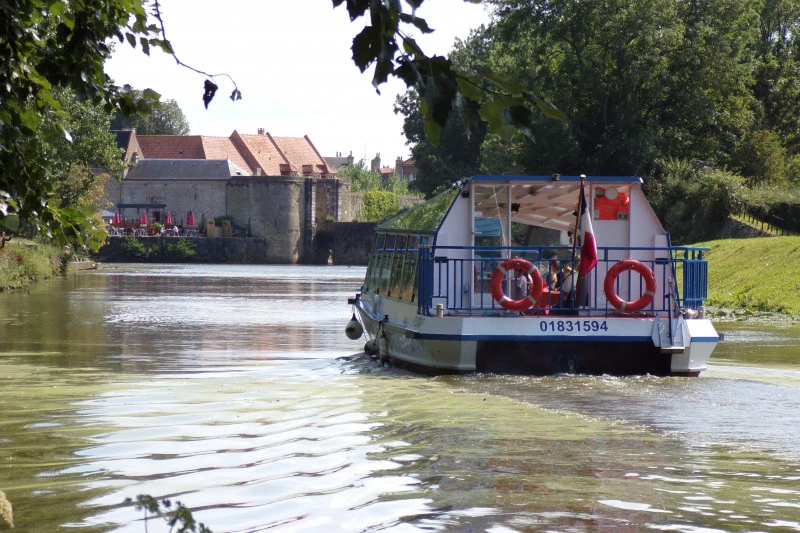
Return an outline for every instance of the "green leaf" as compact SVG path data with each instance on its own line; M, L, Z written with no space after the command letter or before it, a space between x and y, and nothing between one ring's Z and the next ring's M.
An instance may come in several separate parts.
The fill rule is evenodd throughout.
M423 125L426 136L433 146L438 146L440 141L441 134L443 129L442 125L439 124L433 119L431 111L427 103L424 100L420 102L420 110L423 116Z
M39 127L42 121L42 116L34 110L29 108L25 110L19 115L22 126L25 129L29 132L35 132Z
M401 13L399 18L402 22L406 23L411 24L425 34L432 33L434 30L429 27L425 19L404 13Z
M403 39L403 48L407 54L420 55L424 55L422 51L416 42L413 38L408 37L408 38Z
M512 95L517 96L521 95L525 88L518 82L507 76L492 71L486 70L483 75L487 79L505 91Z
M374 26L366 26L353 40L353 44L351 48L353 55L353 61L363 73L371 63L377 58L377 54L375 50L376 43L380 41L381 36L379 31Z
M567 118L565 114L550 102L546 100L536 97L535 102L540 111L546 116L550 118L556 119L567 123Z
M20 220L18 215L14 214L8 215L6 211L3 208L3 202L4 201L0 200L0 210L5 216L0 219L0 225L5 227L11 231L18 231L20 224Z
M127 40L131 47L135 49L136 47L136 37L135 35L131 33L127 33L125 36Z
M478 102L482 101L486 96L486 91L480 87L480 80L476 77L471 77L465 78L460 76L456 78L459 89L462 95L471 100Z
M58 17L65 11L65 6L63 0L58 0L51 2L48 9L51 15Z

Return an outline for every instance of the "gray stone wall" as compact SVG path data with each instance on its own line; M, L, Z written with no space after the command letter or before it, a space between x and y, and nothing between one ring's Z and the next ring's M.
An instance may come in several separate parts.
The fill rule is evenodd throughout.
M137 240L149 249L155 249L147 259L131 258L123 253L122 246L127 237L111 237L93 258L100 261L109 262L171 262L176 261L194 263L253 264L269 264L273 262L268 260L270 243L266 239L250 238L220 239L200 238L185 238L194 245L196 255L187 261L168 257L164 249L167 245L176 243L179 239L166 237L138 237Z
M350 222L348 223L334 223L332 230L333 235L332 260L333 264L340 265L367 265L372 252L376 223Z
M165 180L124 180L122 189L122 199L120 203L164 203L173 215L173 222L177 224L185 223L186 214L191 210L195 213L197 227L201 225L203 219L208 220L221 216L227 215L226 196L226 180L183 180L167 179ZM122 215L129 218L133 210L127 209Z
M351 185L349 179L322 179L316 180L315 223L319 225L324 222L347 222L352 221L353 217L351 197L350 189Z
M267 177L254 176L230 179L227 188L227 202L234 224L249 227L251 236L266 239L270 244L267 257L267 263L296 263L303 255L303 222L305 218L304 205L305 191L304 178L280 177L271 176Z

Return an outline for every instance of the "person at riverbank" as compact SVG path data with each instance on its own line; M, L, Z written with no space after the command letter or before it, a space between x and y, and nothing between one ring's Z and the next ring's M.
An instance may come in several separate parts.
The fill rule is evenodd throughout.
M1 231L3 232L0 232L0 249L4 248L6 243L7 242L13 239L13 235L6 236L6 235L5 231Z

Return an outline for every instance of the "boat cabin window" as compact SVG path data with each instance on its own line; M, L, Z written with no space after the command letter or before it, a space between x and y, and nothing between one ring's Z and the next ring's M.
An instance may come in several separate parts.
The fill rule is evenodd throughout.
M363 290L377 292L379 280L380 267L386 234L378 233L375 238L372 254L369 261L366 275L365 276L365 286Z
M380 293L390 297L411 301L417 301L417 290L419 247L428 243L429 237L416 235L401 235L378 233L375 239L372 255L370 259L365 277L364 291Z
M408 247L398 283L399 289L397 297L404 300L412 302L416 300L417 286L417 268L419 253L419 242L420 238L417 236L409 236L408 241Z
M389 288L387 295L397 298L400 292L402 270L405 263L407 236L405 235L398 235L393 255L392 266Z
M388 295L389 291L392 265L394 257L395 244L397 239L397 235L387 234L383 249L378 278L378 288L377 292L384 295Z

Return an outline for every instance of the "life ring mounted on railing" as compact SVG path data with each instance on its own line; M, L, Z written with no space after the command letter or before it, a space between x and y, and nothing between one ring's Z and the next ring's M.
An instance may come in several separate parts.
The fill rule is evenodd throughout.
M506 309L514 311L523 311L536 304L542 293L543 289L542 277L537 267L525 259L519 258L512 258L501 263L493 272L491 283L491 292L493 300ZM512 300L505 295L502 287L505 276L509 270L523 270L531 275L533 282L528 296L518 300Z
M609 304L618 311L625 313L635 313L650 305L654 297L657 286L655 276L652 270L647 266L639 261L631 259L627 259L618 262L609 269L605 277L604 284L604 292ZM631 270L641 275L645 283L645 290L640 298L634 301L628 302L621 299L615 292L615 284L618 277L622 272Z

